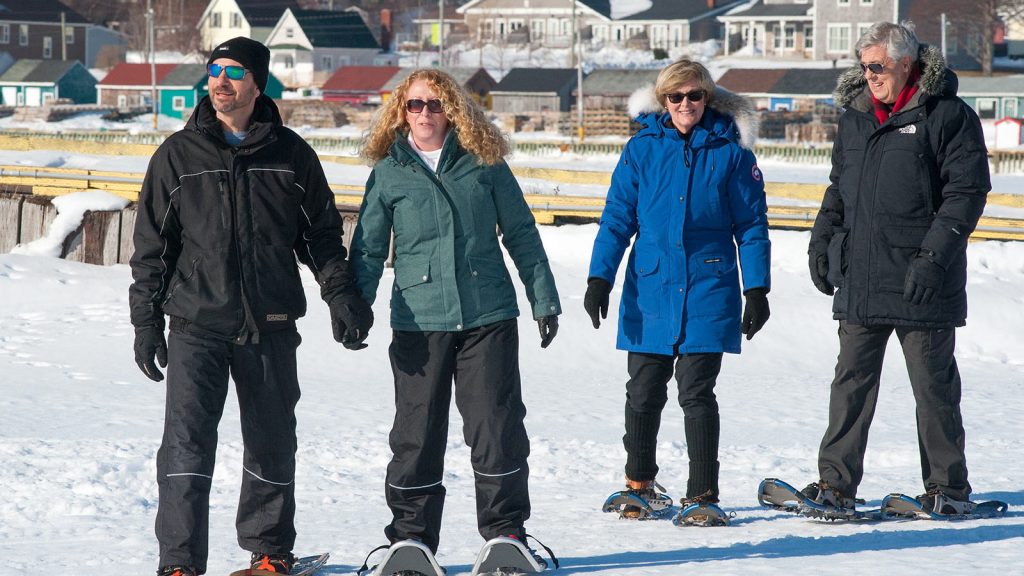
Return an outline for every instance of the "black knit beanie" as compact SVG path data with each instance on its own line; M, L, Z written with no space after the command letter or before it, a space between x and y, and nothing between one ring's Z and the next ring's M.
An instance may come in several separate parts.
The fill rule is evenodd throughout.
M221 58L225 58L237 61L252 73L255 82L261 93L265 93L269 73L270 51L265 45L249 38L240 36L226 41L217 46L212 52L208 60L207 65Z

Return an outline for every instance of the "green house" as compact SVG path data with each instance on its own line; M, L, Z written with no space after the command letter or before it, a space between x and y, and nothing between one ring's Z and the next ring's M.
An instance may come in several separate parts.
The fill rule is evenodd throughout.
M0 94L4 106L41 106L55 99L66 99L78 104L91 104L96 102L96 80L88 70L78 61L60 61L54 60L20 59L11 66L0 78Z
M192 111L200 99L207 94L207 70L205 64L180 64L159 82L157 88L160 114L170 117L185 120L191 115ZM281 97L283 86L281 82L271 74L268 79L266 93L269 97L277 99Z

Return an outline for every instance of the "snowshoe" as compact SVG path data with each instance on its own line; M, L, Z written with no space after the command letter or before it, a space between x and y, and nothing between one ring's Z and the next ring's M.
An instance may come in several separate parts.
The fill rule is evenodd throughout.
M602 512L618 512L620 518L642 520L661 518L670 512L673 502L672 498L665 493L665 489L654 480L642 482L627 480L627 486L626 490L615 492L608 497L602 507Z
M482 576L486 575L503 576L535 574L545 571L549 564L534 551L526 546L524 542L515 537L496 537L486 542L478 555L470 576ZM548 547L539 544L547 551L553 562L556 569L559 565L557 559Z
M691 498L684 499L680 504L681 510L672 519L673 524L677 526L699 526L703 527L714 526L727 526L732 515L724 512L718 505L718 500L710 490L704 494Z
M823 482L812 483L802 490L798 490L790 484L775 478L767 478L760 483L758 495L760 505L782 511L796 513L811 518L827 520L859 520L880 519L879 509L859 510L855 508L856 504L865 504L864 500L854 499L846 497Z
M954 499L940 492L932 491L914 498L900 493L894 493L887 496L882 500L881 513L882 517L888 519L902 518L907 519L957 520L1002 517L1008 509L1007 503L995 500L982 502L963 501Z
M446 571L438 565L429 547L416 540L404 540L388 545L381 546L371 551L363 565L357 572L359 576L368 572L373 576L445 576ZM387 549L387 553L382 561L371 568L367 568L369 557L381 549Z
M299 558L295 559L293 564L287 574L294 576L311 576L325 566L330 556L329 552L323 554ZM280 575L280 573L262 569L251 567L233 572L229 576L267 576Z

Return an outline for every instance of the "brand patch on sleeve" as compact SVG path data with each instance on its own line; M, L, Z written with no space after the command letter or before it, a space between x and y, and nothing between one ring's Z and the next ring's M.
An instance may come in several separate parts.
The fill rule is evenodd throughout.
M762 181L762 173L756 164L752 166L751 173L752 178L756 181Z

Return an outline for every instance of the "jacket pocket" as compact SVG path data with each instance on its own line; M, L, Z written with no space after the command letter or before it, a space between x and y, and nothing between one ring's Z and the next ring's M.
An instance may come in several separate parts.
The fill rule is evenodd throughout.
M514 309L516 305L516 298L515 289L503 259L477 257L468 259L470 270L469 272L473 295L472 299L478 315L486 315L504 309Z
M397 290L404 290L430 281L430 265L429 261L406 261L397 263L395 267L395 285Z
M826 278L829 283L838 288L844 287L844 279L848 266L848 230L844 229L838 229L830 239L827 251L828 270Z
M930 228L930 223L908 222L909 223L891 224L879 228L881 242L876 245L875 276L880 291L902 293L910 263L915 256Z
M182 275L178 272L175 273L170 286L163 300L164 305L165 304L170 301L174 294L194 276L201 258L200 256L196 256L192 260L190 268L186 274Z
M650 317L659 317L662 311L663 295L665 288L660 272L661 266L661 255L655 252L638 252L633 265L637 275L637 304L643 314Z
M724 317L738 310L739 302L739 283L735 257L728 257L721 255L702 253L691 257L690 262L689 282L687 289L686 314L691 317L702 316Z

